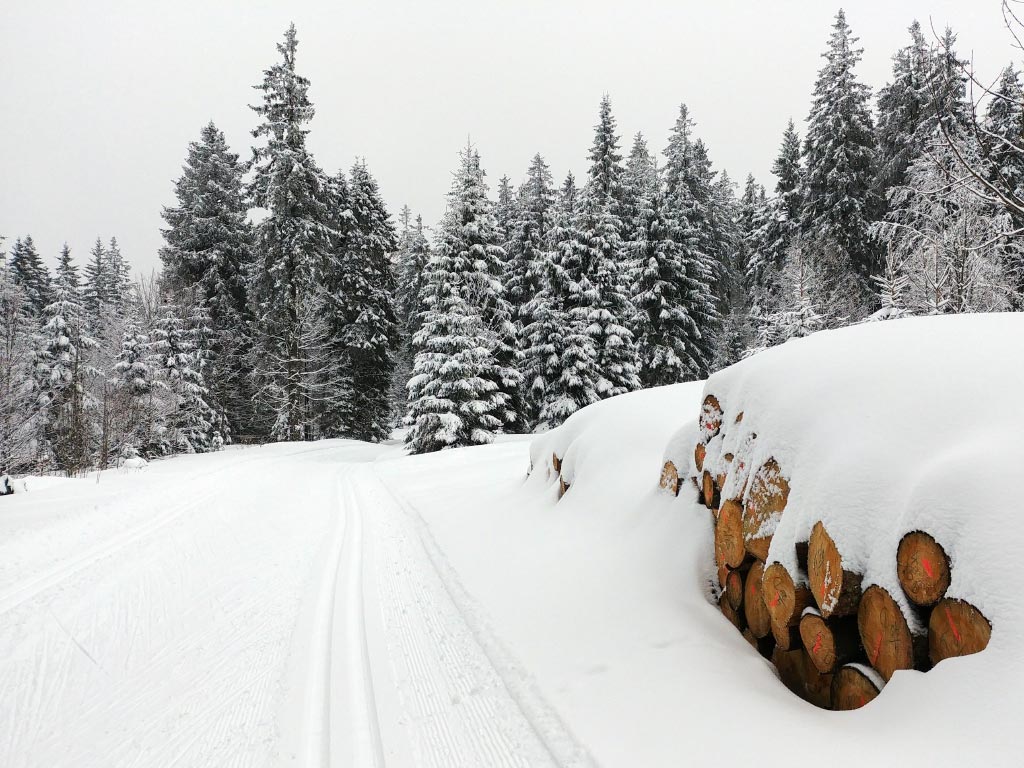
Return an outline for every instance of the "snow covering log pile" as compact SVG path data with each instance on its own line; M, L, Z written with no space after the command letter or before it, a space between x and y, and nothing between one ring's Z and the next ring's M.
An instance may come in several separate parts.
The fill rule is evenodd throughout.
M1022 355L1010 352L1024 333L1021 314L902 319L822 333L770 349L710 377L699 417L679 431L667 446L660 484L667 492L694 497L710 510L714 529L715 592L723 615L775 666L783 683L796 694L819 707L843 710L865 706L902 670L927 671L944 660L982 652L1005 624L1016 622L1013 589L1007 589L1002 552L1022 551L1024 524L1018 486L1024 455L1018 435L1024 423Z

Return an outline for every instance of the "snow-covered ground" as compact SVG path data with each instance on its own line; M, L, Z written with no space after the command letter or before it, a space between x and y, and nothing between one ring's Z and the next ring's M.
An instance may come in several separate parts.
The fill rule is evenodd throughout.
M997 643L981 655L945 661L930 673L898 672L877 700L857 713L822 712L790 695L764 661L707 600L707 579L713 568L710 517L685 490L677 499L657 489L664 444L700 408L701 383L646 391L599 404L533 444L535 470L529 478L530 440L511 439L486 447L406 458L400 448L339 441L233 449L70 481L0 500L0 766L660 766L729 764L759 753L761 764L788 766L816 753L832 765L1017 765L1019 739L1012 721L1021 704L1022 662L1013 642ZM557 451L572 487L560 501L549 458Z

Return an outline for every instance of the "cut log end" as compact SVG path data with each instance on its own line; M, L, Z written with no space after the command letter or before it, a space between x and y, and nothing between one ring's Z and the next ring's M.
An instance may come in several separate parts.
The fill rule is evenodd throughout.
M719 600L719 606L723 615L741 632L746 628L746 622L744 616L731 605L727 597L727 593L723 593Z
M919 652L920 643L916 643L901 609L886 589L877 585L871 585L863 594L857 617L860 640L871 665L887 683L897 670L915 668L916 656Z
M694 452L694 459L696 468L698 472L703 471L703 466L706 455L706 448L705 443L701 442L696 445Z
M723 411L717 398L713 395L707 395L702 406L700 417L700 429L705 443L719 433L721 428Z
M772 535L765 535L764 531L774 529L772 524L780 518L785 508L790 490L788 482L782 475L780 467L774 459L770 459L758 469L753 478L744 512L743 525L744 537L748 552L762 560L766 558Z
M715 526L715 549L717 562L734 569L740 567L746 555L742 532L742 517L743 511L742 504L734 499L722 503Z
M855 617L848 617L826 621L818 612L805 612L800 621L801 640L808 653L810 660L818 671L824 674L835 672L843 664L856 660L860 653L860 644Z
M815 600L823 617L853 615L857 612L861 596L861 575L843 569L841 555L836 545L820 520L813 527L808 546L808 577Z
M561 463L562 465L561 459L556 455L558 454L552 453L552 465L555 472L557 473L561 471Z
M735 611L741 611L744 594L744 577L742 572L737 570L730 570L726 577L725 594L729 603Z
M702 479L702 496L704 504L710 509L716 509L719 502L719 497L718 490L713 477L709 472L705 470Z
M781 628L798 626L803 610L810 604L812 597L806 586L797 586L791 574L782 564L775 562L765 568L763 579L764 598L772 623Z
M765 638L771 634L771 622L767 607L763 599L763 588L762 581L764 566L762 561L755 561L751 567L746 577L744 586L745 592L743 603L744 614L752 634L759 639Z
M674 495L678 496L680 485L680 479L677 469L672 461L667 461L664 465L659 483L661 488L669 491Z
M839 669L832 679L831 697L832 709L839 711L847 711L861 708L877 697L881 689L868 670L864 669L859 665L846 665Z
M927 533L917 531L906 534L901 540L897 550L897 573L901 586L909 599L918 606L929 607L937 603L943 598L950 583L950 564L947 554L940 544Z
M946 598L939 602L932 611L929 622L928 644L930 660L934 664L951 657L964 656L980 652L986 648L990 640L992 628L990 622L976 607L962 600Z
M570 484L566 482L564 478L559 477L559 498L562 498L567 492L571 488Z

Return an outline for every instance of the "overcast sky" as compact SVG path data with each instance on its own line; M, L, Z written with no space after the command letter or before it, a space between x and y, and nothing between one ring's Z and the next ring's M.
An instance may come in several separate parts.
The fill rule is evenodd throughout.
M179 174L187 146L210 118L224 131L233 150L248 159L256 116L246 107L259 96L251 87L278 58L275 48L290 20L298 25L298 70L312 80L311 97L317 110L309 142L321 166L331 172L364 155L394 215L406 202L430 224L439 220L459 148L471 137L481 153L492 189L504 173L518 183L535 151L543 153L558 181L569 171L583 173L601 93L609 92L626 151L636 130L645 133L653 149L662 150L680 103L686 101L716 165L741 181L749 171L765 183L788 117L803 121L837 5L819 0L676 0L669 2L610 0L326 0L299 2L184 0L160 3L138 0L0 0L0 233L9 240L29 232L50 263L65 239L82 260L97 235L116 235L137 270L157 267L161 206L173 203L172 182ZM957 30L961 55L973 55L980 71L994 75L1014 57L996 0L852 0L845 4L849 22L866 50L859 76L876 90L888 80L892 53L907 41L906 28L914 18Z

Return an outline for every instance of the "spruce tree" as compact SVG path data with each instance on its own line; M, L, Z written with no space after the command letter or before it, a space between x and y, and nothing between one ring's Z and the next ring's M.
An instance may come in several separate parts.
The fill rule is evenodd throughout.
M221 131L211 122L202 128L198 141L190 143L182 174L175 182L176 206L164 208L162 214L167 226L162 232L166 244L160 251L168 286L178 301L199 301L208 309L211 329L209 370L210 396L215 408L225 415L231 431L253 432L250 386L245 357L248 338L249 313L246 285L253 257L253 236L248 220L242 175L244 170L237 155L231 152Z
M317 318L312 308L319 290L320 271L331 242L328 182L306 146L307 125L315 113L308 97L309 80L296 72L297 37L293 24L277 48L283 60L266 71L263 83L255 87L262 93L263 103L252 108L264 120L252 133L266 143L254 149L252 164L253 178L249 190L253 206L266 210L266 217L255 226L256 259L249 288L256 335L251 357L255 371L259 399L270 406L271 434L278 439L303 439L314 435L315 403L318 396L316 370L310 350L302 342L312 334L302 323Z
M580 309L587 311L588 330L597 354L597 394L602 399L639 389L635 340L629 327L635 321L626 283L630 276L627 246L622 237L624 226L619 214L622 201L622 167L615 121L611 111L610 100L606 94L601 101L599 118L589 156L590 164L588 179L579 203L577 225L583 246L581 268L591 287L590 291L582 296Z
M34 369L39 328L24 287L15 283L4 253L0 250L0 465L7 467L10 473L25 471L32 467L37 451L36 439L40 427L41 411Z
M117 456L128 458L139 455L152 459L152 449L155 442L154 430L156 417L154 395L154 372L150 361L152 357L148 338L142 331L134 318L129 318L123 329L121 345L111 376L117 406L114 432L117 438L113 441Z
M401 340L394 371L391 397L395 415L404 420L408 407L408 382L412 374L413 360L415 356L413 340L421 325L422 313L425 309L421 302L427 265L430 255L430 247L423 225L421 215L412 220L412 211L405 205L399 215L400 228L397 251L394 258L393 270L395 274L396 298Z
M854 70L863 55L841 10L836 17L825 58L827 62L818 75L805 143L806 179L802 227L809 237L818 270L836 314L846 314L852 319L864 314L867 278L877 269L877 248L870 234L870 223L879 206L873 190L875 148L873 123L869 105L870 89L856 79Z
M983 123L982 147L984 171L987 181L1011 200L1024 200L1024 93L1018 72L1011 65L1003 71ZM1002 249L1003 270L1010 282L1013 297L1024 297L1024 263L1018 248L1007 247ZM1008 222L1007 232L1024 233L1024 217L1016 207L1003 205ZM1021 301L1015 298L1014 308L1019 311L1022 307ZM1008 238L1015 243L1018 237Z
M106 250L100 238L97 237L84 269L83 303L95 333L99 329L101 318L106 316L109 306L112 283Z
M45 314L45 309L53 301L53 293L49 271L42 261L31 236L27 236L23 239L18 238L12 246L9 262L12 278L15 284L21 287L27 297L33 317L42 318Z

